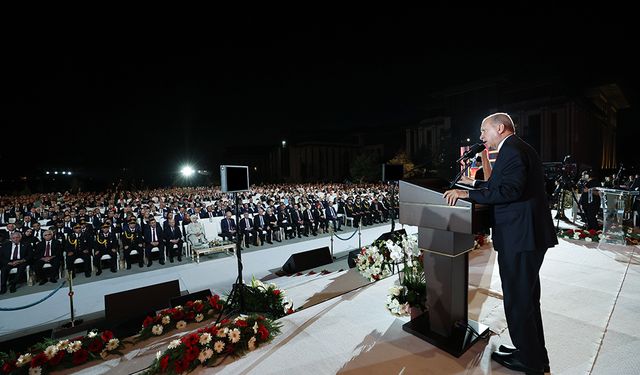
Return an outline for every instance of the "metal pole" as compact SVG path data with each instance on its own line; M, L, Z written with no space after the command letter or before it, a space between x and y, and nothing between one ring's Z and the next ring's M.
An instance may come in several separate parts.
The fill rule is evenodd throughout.
M362 224L360 220L358 230L359 241L359 244L358 249L362 249L361 240L361 226Z
M70 303L70 315L71 319L70 323L70 327L75 327L75 316L74 312L73 295L74 295L73 288L73 278L71 272L67 272L67 277L69 284L69 290L68 294Z
M329 224L328 226L330 234L330 239L331 243L330 248L331 246L331 255L333 259L334 250L334 246L333 241L334 243L333 237L334 233L332 228Z

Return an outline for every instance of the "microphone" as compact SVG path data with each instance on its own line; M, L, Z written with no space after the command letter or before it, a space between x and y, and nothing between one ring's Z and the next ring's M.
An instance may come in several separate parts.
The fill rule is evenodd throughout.
M459 162L463 160L468 160L473 157L478 153L484 150L487 147L482 143L479 143L475 144L456 161Z

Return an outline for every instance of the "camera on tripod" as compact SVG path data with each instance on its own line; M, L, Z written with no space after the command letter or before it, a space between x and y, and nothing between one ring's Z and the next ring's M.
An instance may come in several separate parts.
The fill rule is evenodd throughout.
M578 180L578 166L576 162L572 159L571 155L567 155L563 160L560 169L561 169L557 180L557 190L568 190L573 191L578 188L577 184Z

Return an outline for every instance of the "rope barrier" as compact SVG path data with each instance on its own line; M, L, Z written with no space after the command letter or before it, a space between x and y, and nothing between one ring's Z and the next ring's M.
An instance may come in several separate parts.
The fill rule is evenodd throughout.
M334 232L334 236L341 240L346 241L347 241L354 237L354 235L358 232L358 228L356 228L354 232L353 231L352 235L345 239L344 239L339 236Z
M23 306L6 308L0 307L0 311L13 311L25 309L36 305L41 303L51 297L66 284L66 281L63 281L59 286L48 295L40 300L30 304Z

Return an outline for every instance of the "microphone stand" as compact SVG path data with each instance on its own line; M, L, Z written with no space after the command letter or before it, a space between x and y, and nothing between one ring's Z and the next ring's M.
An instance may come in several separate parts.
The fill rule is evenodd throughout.
M464 164L464 168L459 171L459 172L451 183L449 187L449 189L453 189L455 185L459 180L464 173L468 170L471 164L469 161L469 159L465 159Z

